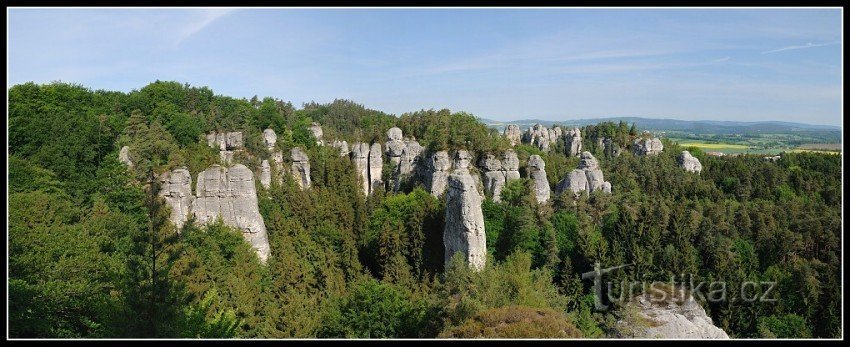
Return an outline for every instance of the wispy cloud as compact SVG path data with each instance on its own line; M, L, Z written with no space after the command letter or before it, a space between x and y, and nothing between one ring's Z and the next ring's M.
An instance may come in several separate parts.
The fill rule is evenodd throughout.
M725 57L713 60L712 63L718 63L727 61L731 59L730 55Z
M820 43L815 44L810 42L804 45L798 45L788 46L777 49L762 52L762 54L776 53L784 51L811 48L817 47L828 46L838 44L841 42L839 41L832 41L834 42Z
M181 29L179 31L174 42L174 47L177 47L182 42L205 29L207 27L220 18L236 10L234 9L225 8L221 9L208 9L202 10L200 18L187 24Z

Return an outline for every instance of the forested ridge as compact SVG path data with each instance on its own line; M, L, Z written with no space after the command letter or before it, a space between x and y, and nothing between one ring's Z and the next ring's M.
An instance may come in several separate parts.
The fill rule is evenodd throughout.
M352 162L330 146L318 146L308 128L313 121L322 124L325 138L361 142L384 142L387 129L396 126L431 151L465 149L478 156L511 148L509 141L468 113L445 110L422 110L395 116L346 100L297 106L271 97L240 99L215 94L210 88L158 81L128 93L96 90L65 83L15 85L9 89L8 201L9 329L10 337L264 337L615 337L619 311L595 312L591 282L580 279L597 262L604 265L635 264L605 279L663 281L680 274L694 274L697 280L726 282L730 290L747 281L776 281L775 302L743 302L733 289L726 301L701 303L716 325L733 337L841 337L842 156L811 153L784 153L776 163L755 155L717 157L664 140L664 151L657 156L607 155L596 143L604 136L626 149L640 133L632 124L607 122L581 127L585 149L594 154L613 187L611 195L596 192L576 198L566 193L545 204L537 204L525 164L530 155L541 155L551 188L579 164L579 158L565 156L562 143L545 152L524 143L513 147L520 159L522 179L508 182L498 203L488 196L483 205L488 253L487 267L474 272L458 258L445 267L442 242L446 202L413 185L363 196ZM214 131L242 131L251 157L242 160L253 171L268 157L261 132L269 127L277 133L280 150L300 147L309 155L314 185L304 191L287 175L268 189L257 189L260 212L268 229L271 256L264 266L239 231L220 223L202 226L190 219L178 234L153 176L184 165L194 175L221 160L204 135ZM677 155L686 149L703 164L699 176L677 166ZM129 169L117 159L120 147L133 147L135 168Z

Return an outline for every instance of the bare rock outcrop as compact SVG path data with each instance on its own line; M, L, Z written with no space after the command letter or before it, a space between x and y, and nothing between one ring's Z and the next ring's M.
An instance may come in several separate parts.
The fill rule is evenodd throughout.
M428 163L426 186L429 192L434 196L440 196L445 192L448 178L451 168L451 162L447 151L439 151L432 154Z
M492 154L487 154L480 159L479 164L483 173L483 183L485 192L491 196L492 196L493 201L500 202L500 194L506 182L506 176L501 161Z
M370 147L368 165L369 163L369 177L370 183L369 190L370 194L374 193L376 189L383 186L382 174L383 172L383 160L381 144L379 143L373 143Z
M317 145L321 146L324 145L323 136L323 131L320 125L316 122L312 122L308 129L316 140Z
M591 193L595 191L600 190L607 193L611 193L611 183L604 181L604 176L595 157L589 152L586 151L581 153L581 160L577 169L570 172L556 187L556 195L559 195L568 190L573 192L576 195L586 192Z
M192 212L198 222L202 224L212 223L220 216L226 225L242 230L243 235L256 251L261 262L265 263L270 252L266 228L258 207L257 198L253 174L246 166L238 164L228 169L215 164L199 174L196 189L196 198L192 205Z
M515 151L511 150L508 150L504 152L501 162L502 166L505 171L506 182L512 180L520 179L519 166L519 160L517 155Z
M303 189L311 187L310 166L308 156L298 147L291 148L291 170L292 176L297 184Z
M219 148L219 153L221 161L227 165L231 164L235 152L241 150L244 144L242 132L226 132L220 133L212 132L207 135L208 146L215 148Z
M689 172L700 173L702 169L702 166L698 159L690 154L688 151L683 151L677 158L679 165L685 170Z
M191 208L194 198L191 189L192 182L190 173L185 167L171 171L164 172L160 177L161 184L159 194L165 199L166 203L171 209L170 221L177 227L178 232L182 228L191 212Z
M545 170L545 163L539 155L531 155L528 162L529 176L534 182L535 186L535 196L538 203L543 203L549 200L550 196L550 189Z
M269 163L268 160L263 160L261 164L260 181L261 184L265 189L269 189L271 182L271 168Z
M565 150L565 155L570 156L576 156L580 155L582 148L582 141L581 132L579 128L576 127L567 131L564 136Z
M634 141L634 145L633 150L635 154L640 156L647 155L657 155L663 151L663 144L659 138L639 138Z
M393 187L394 191L400 190L402 182L415 179L417 173L421 173L422 169L421 167L422 161L421 155L425 149L415 140L404 140L405 146L402 150L399 162L395 174Z
M553 138L554 135L552 129L549 129L544 126L540 124L536 124L531 127L523 134L522 138L522 142L534 145L542 151L549 151L551 143L557 139Z
M264 142L266 146L270 151L274 149L277 140L277 136L274 130L272 129L265 129L263 133L263 136Z
M134 166L132 159L132 155L130 154L130 150L128 146L123 146L120 150L118 160L126 165L130 168L133 168Z
M370 146L366 143L354 143L352 147L351 156L351 160L353 161L355 169L360 179L364 196L368 196L370 191L369 168L369 158Z
M689 295L684 300L663 300L653 299L649 293L632 298L626 305L626 312L634 312L617 322L617 332L619 337L624 338L692 339L729 339L728 334L720 328L714 325L711 318L693 297Z
M340 150L340 156L346 156L350 154L349 146L347 142L347 141L342 140L344 141L334 140L331 146Z
M455 168L448 178L447 182L445 223L443 236L445 255L445 263L448 264L453 256L459 252L463 255L470 267L477 271L484 268L487 254L485 228L483 214L481 207L482 198L478 192L474 178L469 173L468 168ZM463 159L462 157L455 160L462 165Z
M388 157L390 162L397 166L400 164L401 160L402 153L406 146L403 140L403 134L401 129L397 127L392 127L387 132L387 141L385 145L386 149L386 154Z
M522 133L518 125L512 124L508 124L503 133L506 138L510 141L512 147L521 142Z

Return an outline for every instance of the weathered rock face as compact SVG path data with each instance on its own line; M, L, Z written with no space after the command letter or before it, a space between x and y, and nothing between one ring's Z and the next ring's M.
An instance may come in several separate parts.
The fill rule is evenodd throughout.
M678 156L677 160L680 166L687 171L690 172L700 173L702 169L702 165L697 158L692 156L688 151L682 151L682 153Z
M243 235L257 252L261 262L265 263L270 252L266 228L263 219L259 212L253 174L248 168L240 163L228 169L215 164L199 174L196 190L196 197L191 209L197 221L202 224L212 223L220 216L226 225L243 230Z
M163 197L168 205L171 207L171 214L170 219L179 231L183 226L187 220L194 198L192 194L191 187L192 180L189 171L184 168L163 173L160 177L161 185L159 195Z
M550 144L557 140L554 134L554 130L546 128L540 124L536 124L529 128L523 135L522 142L537 146L542 151L549 151L550 147Z
M332 147L337 148L340 150L340 156L346 156L350 154L349 146L348 145L347 141L342 141L336 140L332 143Z
M445 264L449 263L452 256L458 252L462 253L470 266L477 271L484 268L486 261L486 240L484 220L481 207L482 199L477 190L474 178L469 173L468 168L459 168L454 170L447 180L448 188L446 195L446 209L444 233Z
M583 192L591 193L597 190L601 190L607 193L611 193L611 184L605 181L597 160L590 153L586 151L581 153L581 159L578 168L570 172L556 187L556 195L559 195L568 190L577 195Z
M213 132L207 135L207 139L209 147L218 147L222 151L229 151L241 148L243 145L243 139L242 132L235 132L217 133Z
M390 162L397 166L400 164L402 152L406 146L402 140L403 138L402 129L394 127L387 131L386 154L388 157Z
M277 135L273 129L265 129L263 133L264 142L265 144L269 150L273 150L276 144L277 139Z
M309 158L299 147L291 148L291 161L292 159L291 169L292 175L297 184L303 189L311 187L310 169Z
M128 166L129 168L133 168L134 166L130 152L128 146L123 146L120 150L118 160Z
M522 135L521 131L518 125L510 124L505 129L503 134L510 142L512 147L516 145L520 143Z
M451 169L451 162L449 158L448 152L444 151L437 151L439 152L433 153L429 161L428 174L426 187L433 196L440 196L445 192L450 169Z
M511 180L520 179L519 166L519 160L516 153L512 150L507 150L503 155L501 162L502 166L505 171L506 182Z
M610 158L617 157L621 154L621 147L610 138L604 137L606 138L602 138L602 144L603 152L605 156Z
M262 186L266 189L269 189L271 181L271 168L269 163L268 160L263 160L261 164L260 182Z
M370 185L369 190L371 195L378 188L383 186L382 174L383 168L383 161L381 143L372 143L369 154L369 173Z
M548 181L545 170L545 163L539 155L532 155L529 159L528 165L530 178L535 182L535 196L538 203L545 203L550 197L550 190Z
M567 131L564 137L565 141L565 155L570 156L577 156L581 153L582 145L582 141L580 129L577 127Z
M492 196L493 201L500 201L500 193L506 182L505 172L503 169L501 161L492 154L487 154L480 159L479 166L481 167L483 174L483 179L484 189L486 193Z
M424 149L416 140L411 140L406 142L405 146L401 154L401 159L399 163L399 175L409 175L415 171L421 160L421 155Z
M663 151L663 144L660 139L656 138L650 139L635 139L634 146L633 150L636 155L657 155Z
M669 301L660 302L651 300L649 293L637 297L630 301L627 306L637 310L636 317L619 321L617 325L620 337L629 338L693 339L729 339L728 333L714 325L712 320L691 295L680 303ZM636 324L637 320L644 321Z
M324 145L323 136L323 132L321 127L318 123L314 122L313 121L308 129L316 140L317 145Z
M354 164L356 172L361 181L363 192L365 196L369 196L369 188L370 184L369 175L369 156L370 146L366 143L355 143L352 147L351 158Z

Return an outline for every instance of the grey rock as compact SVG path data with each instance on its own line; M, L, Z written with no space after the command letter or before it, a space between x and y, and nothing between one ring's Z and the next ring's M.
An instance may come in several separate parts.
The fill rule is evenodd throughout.
M440 196L445 192L450 169L451 169L451 162L448 153L445 151L439 151L432 154L429 163L428 177L426 186L431 194L434 196Z
M242 230L243 235L256 251L261 262L265 263L270 252L266 228L258 207L256 190L252 172L245 165L238 164L228 169L215 164L199 174L196 190L196 198L192 206L192 212L199 224L207 224L212 223L220 216L226 225Z
M682 151L682 153L676 158L680 166L681 167L688 172L693 172L698 174L702 171L702 166L698 159L694 157L687 151Z
M453 167L457 169L468 169L470 162L472 158L468 151L464 150L458 150L455 154L453 163Z
M567 131L564 135L565 151L565 155L570 156L576 156L580 155L582 148L582 141L580 129L577 127Z
M599 166L598 161L594 158L590 152L585 151L581 153L581 158L578 168L572 171L559 182L555 190L556 195L559 195L566 191L571 191L575 196L579 195L583 192L591 193L595 191L600 190L607 193L611 193L611 183L604 181L604 176Z
M265 129L263 133L264 142L268 149L271 150L275 147L277 139L277 135L273 129Z
M520 143L522 135L521 131L518 125L513 124L509 124L505 129L503 134L510 142L512 147L516 145Z
M388 157L390 162L397 166L401 163L401 156L403 151L406 147L405 141L402 141L403 137L402 130L396 127L393 127L387 131L387 141L385 145L386 149L386 154Z
M506 183L506 173L500 160L490 153L481 158L479 165L483 172L483 187L486 193L492 196L493 201L500 202L500 194Z
M602 141L602 145L603 151L606 157L612 158L617 157L621 154L621 147L610 138L605 137Z
M505 170L506 181L520 179L519 166L519 160L516 153L512 150L507 150L503 155L503 157L501 161L503 169Z
M261 184L265 189L269 189L271 182L271 168L268 160L263 160L261 164L260 182Z
M657 155L663 151L663 144L660 139L656 138L640 138L635 140L633 150L635 154L640 156L647 155Z
M372 143L369 153L369 176L370 182L369 191L371 195L375 190L383 186L382 174L383 170L383 161L381 143Z
M400 175L408 175L415 171L421 160L421 155L424 149L416 140L406 141L405 147L402 151L401 158L399 165L399 171Z
M728 334L720 328L714 325L712 320L701 306L689 295L679 302L672 300L661 301L657 299L653 300L648 293L634 298L626 304L626 309L635 311L635 316L629 316L617 322L617 329L620 337L629 338L689 339L729 339Z
M191 189L191 176L188 170L181 168L168 172L164 172L160 177L161 185L159 195L163 197L171 210L170 221L177 227L178 231L182 228L191 212L191 207L194 200Z
M388 141L402 141L403 139L403 133L401 129L397 127L391 127L387 132L387 137Z
M337 148L340 150L340 156L346 156L350 154L349 146L348 145L347 141L342 141L336 140L332 143L332 147Z
M448 179L448 190L446 194L446 209L444 233L445 264L449 263L452 256L459 252L463 254L465 259L471 268L478 271L484 268L487 254L485 228L483 214L481 207L482 199L478 192L473 178L467 168L455 169Z
M132 155L130 154L130 150L128 146L123 146L120 150L118 160L128 166L129 168L133 168L134 166L132 159Z
M312 122L308 129L316 140L317 145L324 145L323 136L323 131L320 125L316 122Z
M362 186L364 196L368 196L370 191L369 189L370 185L369 174L369 158L370 146L366 143L354 143L352 147L351 157Z
M298 147L291 148L291 158L292 162L291 167L292 176L301 189L303 189L311 187L310 166L308 156Z
M219 152L220 159L222 163L226 165L230 165L233 162L234 152L235 151L221 150Z
M602 188L603 192L610 194L612 191L612 186L610 182L606 181L604 183L603 181Z
M530 178L534 181L535 187L535 196L538 203L545 203L550 197L550 189L545 170L545 163L539 155L531 155L528 163Z

